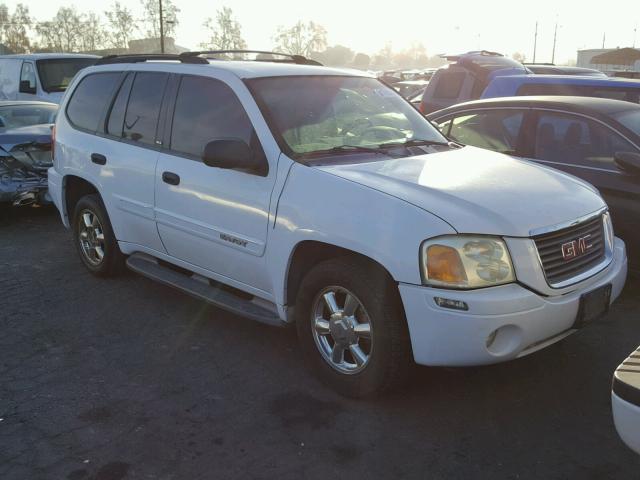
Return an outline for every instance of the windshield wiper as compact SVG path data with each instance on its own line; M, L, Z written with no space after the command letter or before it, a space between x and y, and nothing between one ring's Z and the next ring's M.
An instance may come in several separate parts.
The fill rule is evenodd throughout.
M382 148L389 147L396 147L427 146L433 146L431 145L440 146L450 146L450 143L438 141L422 139L413 139L400 142L390 142L381 144L378 146Z
M358 153L362 152L367 153L382 154L386 154L383 149L378 146L376 147L368 147L353 145L340 145L328 149L318 150L304 153L300 156L303 158L307 158L312 156L341 153Z

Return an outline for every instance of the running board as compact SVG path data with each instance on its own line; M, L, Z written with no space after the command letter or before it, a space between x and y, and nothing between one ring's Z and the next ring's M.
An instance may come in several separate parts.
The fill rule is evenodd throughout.
M126 263L128 268L137 273L161 283L177 289L217 307L238 315L246 317L259 322L273 326L282 326L286 325L275 312L269 310L216 285L211 285L209 281L203 277L195 274L191 276L177 271L161 264L153 257L145 254L135 253L128 257Z

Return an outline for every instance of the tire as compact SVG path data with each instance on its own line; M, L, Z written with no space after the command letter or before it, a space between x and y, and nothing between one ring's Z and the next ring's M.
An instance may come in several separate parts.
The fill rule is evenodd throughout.
M376 266L352 257L340 257L319 263L303 278L298 292L295 309L297 334L305 359L324 382L347 397L371 397L398 387L402 385L412 364L412 356L407 326L397 287L387 273ZM331 316L331 297L335 298L334 307L342 308L342 313ZM338 346L338 354L334 357L334 349ZM357 348L352 351L355 340ZM367 339L366 330L371 333ZM343 350L341 359L339 350ZM328 325L324 321L329 318Z
M81 260L87 269L96 276L105 277L117 275L123 271L125 257L120 250L102 200L98 194L92 194L81 197L75 208L73 219L73 226L74 242Z

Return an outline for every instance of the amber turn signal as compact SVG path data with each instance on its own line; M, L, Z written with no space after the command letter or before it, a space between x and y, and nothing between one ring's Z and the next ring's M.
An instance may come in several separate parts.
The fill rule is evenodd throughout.
M427 262L426 269L429 280L434 280L450 284L463 285L467 283L467 278L465 270L458 252L455 248L447 246L435 244L428 247L426 256Z

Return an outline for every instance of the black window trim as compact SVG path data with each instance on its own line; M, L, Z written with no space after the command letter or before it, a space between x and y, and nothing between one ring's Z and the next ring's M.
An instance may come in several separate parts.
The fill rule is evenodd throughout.
M229 84L220 79L211 76L195 74L180 73L175 75L173 89L170 100L166 102L165 117L163 125L162 145L162 149L164 153L196 162L203 163L202 158L195 155L177 151L171 149L171 140L177 97L183 77L193 77L211 80L220 83L231 90L245 113L251 125L253 132L253 138L260 149L265 162L265 167L262 172L237 169L233 169L233 171L263 177L267 177L271 169L268 158L251 120L243 104L235 92Z
M38 86L39 83L38 78L36 67L34 62L30 60L23 60L20 68L20 72L19 83L22 81L22 75L25 68L25 65L31 65L32 69L33 76L36 90L36 94L37 94Z

